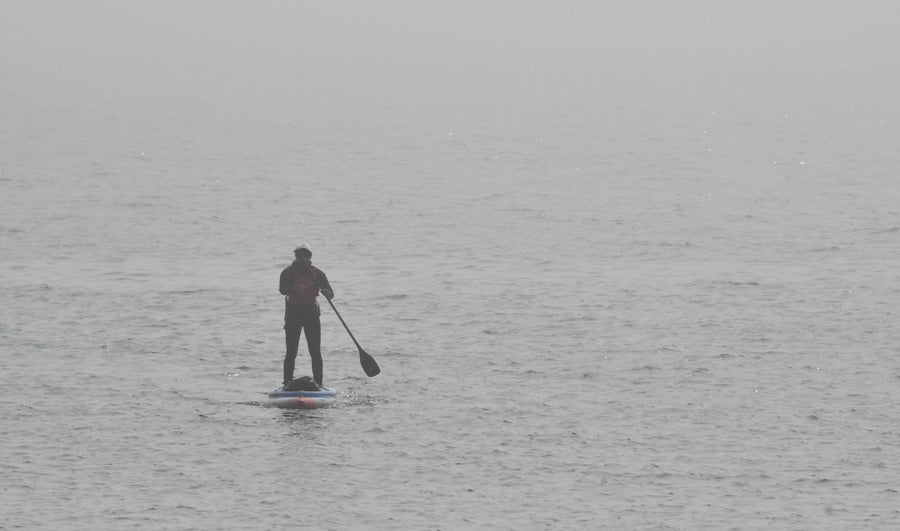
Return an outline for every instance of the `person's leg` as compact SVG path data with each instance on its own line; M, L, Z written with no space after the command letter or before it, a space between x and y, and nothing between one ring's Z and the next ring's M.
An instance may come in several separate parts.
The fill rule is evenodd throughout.
M290 382L293 378L296 357L298 352L299 342L302 329L302 323L294 311L291 311L288 307L285 314L285 333L286 351L283 369L284 385Z
M300 328L285 329L286 343L286 352L283 369L284 375L284 383L285 385L290 382L293 378L295 359L297 355L301 330Z
M321 387L323 380L323 363L320 346L321 340L321 331L319 316L315 315L308 318L305 323L305 334L312 365L313 377L317 384Z

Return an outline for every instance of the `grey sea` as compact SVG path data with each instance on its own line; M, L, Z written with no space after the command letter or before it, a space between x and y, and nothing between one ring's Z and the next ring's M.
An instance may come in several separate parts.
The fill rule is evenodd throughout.
M8 2L0 21L0 529L679 529L900 529L900 267L900 75L895 5L875 2L571 2ZM266 393L281 383L283 304L277 278L303 240L335 288L334 304L382 374L366 378L355 345L330 307L322 303L325 384L339 391L333 408L297 412L268 407ZM295 375L311 374L303 342Z

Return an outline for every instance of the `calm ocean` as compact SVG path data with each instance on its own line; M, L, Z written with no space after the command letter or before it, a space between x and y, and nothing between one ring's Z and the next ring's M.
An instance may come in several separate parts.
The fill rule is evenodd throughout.
M462 2L454 7L392 1L375 5L203 2L21 2L0 21L0 351L1 529L818 529L895 529L900 527L900 307L900 113L894 6L851 11L837 4L763 2L752 10L706 1L626 7L591 3ZM280 384L284 342L278 276L300 241L308 241L336 291L335 305L383 373L366 378L356 348L330 308L323 304L324 383L340 392L335 408L291 412L266 407L266 392ZM311 373L302 343L296 375Z

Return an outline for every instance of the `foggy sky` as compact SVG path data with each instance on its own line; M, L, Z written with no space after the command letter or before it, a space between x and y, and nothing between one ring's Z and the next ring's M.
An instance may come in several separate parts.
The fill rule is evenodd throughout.
M861 108L897 109L899 32L893 27L900 9L895 3L796 0L751 2L693 1L592 2L480 1L446 2L397 1L367 2L239 1L132 2L114 1L22 1L4 2L0 19L0 156L17 157L16 139L59 123L69 123L68 140L95 129L99 120L126 120L112 135L130 134L153 119L222 123L237 129L263 128L272 121L307 122L310 129L331 127L336 137L360 123L374 131L388 121L398 130L422 123L428 110L439 109L443 116L492 117L519 128L519 119L537 121L579 115L616 106L675 108L688 104L712 110L771 107L784 114L806 104L810 113L853 112ZM162 122L153 134L166 134Z
M161 91L224 90L252 91L259 87L294 86L304 94L321 96L333 90L404 90L403 84L440 90L442 84L466 89L468 83L509 86L545 83L555 85L602 79L614 85L618 76L665 77L674 71L709 72L717 69L727 72L803 71L817 69L865 69L895 74L900 38L893 27L900 9L892 2L786 1L752 2L691 1L683 2L413 2L246 2L224 1L146 2L97 1L77 2L4 2L0 28L0 51L5 99L64 88L89 92L105 85L111 90L141 89L148 84Z

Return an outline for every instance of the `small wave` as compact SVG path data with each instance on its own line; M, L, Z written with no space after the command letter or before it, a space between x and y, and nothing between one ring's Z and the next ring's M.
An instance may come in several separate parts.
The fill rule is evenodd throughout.
M725 284L735 286L759 286L760 284L759 282L753 281L725 281Z
M242 401L240 402L236 402L237 405L242 405L256 407L268 407L271 405L267 402L261 401ZM211 415L200 414L198 415L204 418L210 418L213 416Z
M581 316L568 317L560 319L560 321L565 323L569 322L588 321L596 321L597 319L596 317L589 315L585 315Z
M170 290L162 292L163 294L168 295L192 295L217 292L222 290L210 288L194 288L192 289L188 289Z

